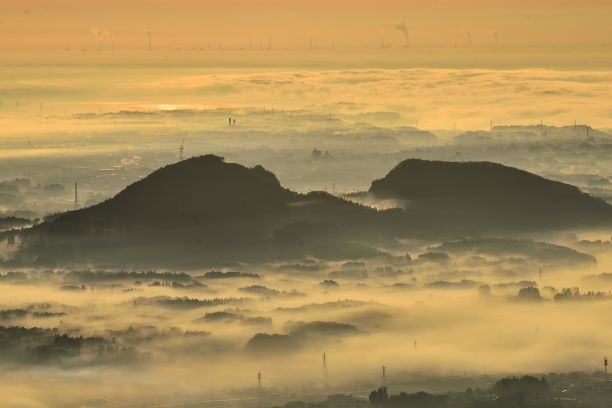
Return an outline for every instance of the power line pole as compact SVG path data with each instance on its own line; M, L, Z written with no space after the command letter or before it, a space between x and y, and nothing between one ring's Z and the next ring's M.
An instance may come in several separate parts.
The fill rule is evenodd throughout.
M74 209L77 210L78 208L78 184L79 183L75 182L74 187Z

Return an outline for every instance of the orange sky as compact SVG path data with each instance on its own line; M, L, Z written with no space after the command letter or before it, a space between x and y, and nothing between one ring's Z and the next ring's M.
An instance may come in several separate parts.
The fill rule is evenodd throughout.
M612 3L608 0L543 0L535 1L513 0L296 0L225 0L221 1L195 0L118 0L96 1L70 0L3 0L0 5L0 49L33 49L94 48L99 46L99 40L89 31L94 28L113 33L116 49L140 49L146 45L145 29L150 28L156 49L204 47L258 47L261 40L266 47L269 35L275 48L308 48L311 38L315 46L325 48L333 46L344 47L380 46L383 39L394 46L402 46L405 41L402 33L392 26L405 20L411 46L467 46L467 32L471 32L473 46L492 46L495 42L493 33L499 32L499 43L508 46L539 45L610 45L612 41ZM106 39L106 46L110 48L111 39Z

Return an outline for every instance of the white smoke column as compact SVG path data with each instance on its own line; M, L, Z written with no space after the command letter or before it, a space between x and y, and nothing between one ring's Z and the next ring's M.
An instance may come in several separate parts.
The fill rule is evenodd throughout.
M102 34L105 38L108 38L111 42L111 50L114 51L114 35L112 32L108 31L103 31Z
M90 31L91 34L95 35L98 39L100 43L100 51L103 51L103 38L104 36L102 31L97 28L92 28Z

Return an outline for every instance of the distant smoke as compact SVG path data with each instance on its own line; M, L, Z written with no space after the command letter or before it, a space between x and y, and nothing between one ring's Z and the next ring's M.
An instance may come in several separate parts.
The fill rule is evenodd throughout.
M113 33L109 31L103 31L103 33L104 37L110 40L111 44L111 50L114 51L114 33Z
M102 31L97 28L92 28L91 30L90 28L90 33L91 33L97 37L102 39L103 35Z
M406 23L403 20L402 22L395 24L393 24L393 27L399 31L404 35L405 39L405 46L408 46L409 41L409 35Z
M92 28L89 32L97 37L100 43L100 47L99 45L101 52L103 49L104 43L104 39L109 39L111 42L111 46L113 50L114 48L114 33L111 32L106 30L102 30L97 28Z
M103 31L97 28L92 28L91 30L90 28L90 33L96 36L98 39L100 43L100 49L102 52L103 48L103 41L104 35Z

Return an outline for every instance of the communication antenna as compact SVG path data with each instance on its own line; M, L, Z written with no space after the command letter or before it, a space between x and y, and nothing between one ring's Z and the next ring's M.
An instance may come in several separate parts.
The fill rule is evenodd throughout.
M492 35L494 35L495 41L495 46L497 49L498 45L498 37L499 37L497 32L496 32Z
M466 35L467 35L468 43L468 47L471 48L472 46L472 34L469 32L467 32Z
M604 357L604 368L605 380L608 381L608 371L607 369L608 365L608 361L607 357Z
M78 184L79 183L75 182L74 187L74 209L77 210L78 208Z
M386 368L383 364L382 369L382 387L386 387Z
M493 122L491 119L490 124L490 129L492 132L493 128Z
M327 365L326 353L324 352L322 355L322 363L324 374L324 378L327 390L329 391L330 386L329 385L329 379Z
M179 161L183 161L184 159L184 139L183 137L181 144L179 148Z
M417 342L418 341L414 340L414 348L416 351L417 347Z

